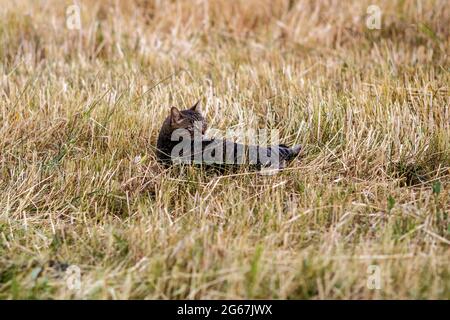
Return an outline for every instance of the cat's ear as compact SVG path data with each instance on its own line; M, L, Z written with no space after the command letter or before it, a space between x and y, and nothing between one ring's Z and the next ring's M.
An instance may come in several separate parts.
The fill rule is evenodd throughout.
M176 107L172 107L170 112L170 116L171 122L172 125L180 123L183 117L181 113Z
M201 111L200 100L199 100L189 109L196 112L201 113Z

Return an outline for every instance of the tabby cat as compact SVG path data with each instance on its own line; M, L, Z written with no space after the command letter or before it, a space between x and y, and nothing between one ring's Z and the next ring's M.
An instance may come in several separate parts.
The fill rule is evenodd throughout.
M157 142L157 154L158 160L167 166L178 162L226 166L233 165L247 164L254 165L259 168L265 168L270 167L280 169L284 168L286 163L294 159L300 153L301 147L299 144L291 148L281 144L267 147L256 145L246 145L237 143L223 139L216 139L206 138L204 134L207 128L207 123L201 113L199 101L190 108L186 110L180 110L175 107L171 107L170 114L165 120L160 130Z

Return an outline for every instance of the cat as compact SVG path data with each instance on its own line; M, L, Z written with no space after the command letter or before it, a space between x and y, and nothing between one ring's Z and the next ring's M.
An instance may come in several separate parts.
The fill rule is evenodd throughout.
M248 164L256 166L258 168L270 168L283 169L289 161L293 160L301 152L301 145L296 145L291 148L283 144L272 146L246 145L223 139L208 138L204 136L208 126L205 119L201 113L200 106L200 100L190 108L182 111L175 107L171 107L169 116L164 120L158 136L157 145L157 159L166 166L180 162L224 166Z

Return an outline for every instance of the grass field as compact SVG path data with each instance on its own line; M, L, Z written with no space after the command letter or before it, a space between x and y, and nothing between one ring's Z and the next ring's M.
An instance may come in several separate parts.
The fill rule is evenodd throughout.
M70 1L12 1L0 0L0 299L59 299L201 299L208 298L341 299L450 299L450 110L450 7L447 1L224 1L79 1L81 30L69 28L66 22L73 18ZM192 167L163 169L155 160L155 146L159 127L173 105L185 109L200 98L211 128L278 128L283 143L304 145L304 155L281 173L264 177L248 170L222 175ZM381 8L381 29L367 28L367 8L373 3Z

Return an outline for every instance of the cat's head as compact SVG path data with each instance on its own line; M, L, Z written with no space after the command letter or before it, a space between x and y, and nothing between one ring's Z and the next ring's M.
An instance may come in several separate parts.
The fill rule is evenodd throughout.
M172 131L179 129L184 129L190 132L193 137L195 130L197 130L203 134L204 134L207 128L207 124L201 112L200 105L200 100L190 108L185 110L180 110L173 106L170 111L169 121Z

